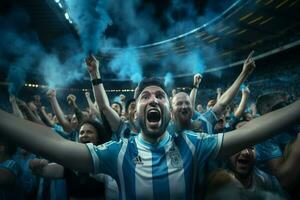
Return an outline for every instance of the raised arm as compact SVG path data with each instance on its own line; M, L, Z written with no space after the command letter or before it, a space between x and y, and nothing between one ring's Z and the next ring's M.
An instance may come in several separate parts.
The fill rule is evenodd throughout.
M21 119L14 116L0 109L0 134L5 137L9 139L16 144L29 151L33 153L43 157L54 162L58 163L71 169L77 170L83 172L91 172L93 167L92 160L88 149L85 144L76 143L65 139L53 132L50 128Z
M33 174L39 176L48 178L52 178L56 179L63 178L64 174L64 168L63 166L56 163L49 163L47 160L43 159L34 159L29 161L29 166L32 171Z
M222 115L225 110L227 105L229 105L239 90L239 89L241 85L253 71L255 67L255 63L253 59L252 60L252 55L254 52L252 51L249 55L247 59L245 60L242 71L234 82L226 91L220 98L214 106L213 109L212 107L214 113L219 117Z
M78 121L78 124L80 124L84 121L84 117L85 118L83 113L79 107L78 106L76 102L76 96L72 94L69 94L67 97L67 101L68 103L72 108L75 114Z
M29 109L29 106L23 101L19 99L16 100L19 107L25 115L27 119L31 121L39 124L44 125L44 123L40 120L41 119L37 117L34 112L33 113L30 107ZM32 106L34 106L33 104Z
M195 106L196 99L197 93L197 91L201 82L202 78L202 75L198 73L199 74L195 74L194 77L193 87L190 94L191 103L193 108L196 109Z
M52 107L52 109L55 114L57 118L57 119L63 128L65 132L70 132L72 131L72 127L70 122L66 119L64 114L57 100L56 95L56 90L52 89L51 89L47 92L48 98Z
M89 107L91 111L92 112L98 115L100 115L99 109L97 109L95 105L91 99L90 94L90 92L85 92L85 96Z
M245 110L247 103L248 97L249 99L250 91L248 87L246 87L242 89L242 97L239 105L237 109L234 114L235 117L239 119L242 115Z
M217 101L219 101L222 95L222 88L217 88Z
M86 59L87 69L89 73L91 81L93 82L93 90L96 101L99 107L99 110L103 112L103 113L107 119L112 130L112 131L116 131L119 127L121 120L117 113L111 108L107 95L102 82L100 73L99 68L99 61L93 56L91 56Z
M46 111L46 108L43 106L41 106L40 111L42 117L47 126L52 127L56 124L49 118L49 117Z
M237 152L238 152L246 147L256 144L279 133L283 129L288 127L294 123L300 122L300 100L299 100L288 106L278 110L271 112L260 117L254 119L249 122L241 128L224 134L223 144L219 156L224 157L229 156Z
M9 97L9 100L11 104L13 112L14 115L23 119L24 119L23 113L21 111L18 105L17 106L16 97L12 95L12 96Z

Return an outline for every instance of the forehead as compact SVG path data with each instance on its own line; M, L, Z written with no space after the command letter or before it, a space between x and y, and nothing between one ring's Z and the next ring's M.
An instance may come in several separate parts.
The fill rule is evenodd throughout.
M183 92L179 92L181 93L177 93L174 97L173 99L173 103L175 103L181 101L190 101L190 99L189 95Z
M157 86L148 86L146 87L145 87L141 93L141 94L145 93L149 92L147 93L152 93L161 92L165 93L163 89L161 87Z
M116 103L112 103L112 105L110 106L116 107L116 106L120 107L120 105Z
M80 128L80 130L95 130L95 127L92 125L88 123L84 123Z

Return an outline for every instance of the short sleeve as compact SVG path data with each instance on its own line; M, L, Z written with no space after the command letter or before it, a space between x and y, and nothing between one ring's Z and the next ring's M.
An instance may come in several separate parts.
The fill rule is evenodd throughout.
M203 114L203 115L212 126L213 127L214 127L218 120L217 116L215 114L212 109L209 109L208 111Z
M93 172L94 174L103 173L107 174L114 178L116 177L117 167L117 161L119 152L123 144L123 139L118 142L112 141L96 146L91 143L86 144L87 147L90 153L93 163Z
M199 165L200 166L205 164L208 160L212 160L216 159L218 155L222 145L223 141L223 133L215 134L209 134L201 133L194 136L190 137L191 141L195 144L195 158L196 158Z

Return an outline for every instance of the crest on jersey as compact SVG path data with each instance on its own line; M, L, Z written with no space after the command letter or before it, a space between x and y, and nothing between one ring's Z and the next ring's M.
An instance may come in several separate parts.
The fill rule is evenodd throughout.
M175 168L182 168L183 165L181 157L178 151L175 147L171 147L171 148L168 153L169 155L169 157L171 161L171 166Z

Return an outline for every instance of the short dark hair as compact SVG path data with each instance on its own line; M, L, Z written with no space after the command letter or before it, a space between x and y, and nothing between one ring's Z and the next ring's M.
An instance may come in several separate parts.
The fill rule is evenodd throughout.
M103 124L102 123L95 120L89 119L87 119L83 121L80 125L80 127L85 124L89 124L93 126L96 130L96 133L98 137L98 144L100 144L110 141L111 137L110 136L107 132Z
M276 99L281 98L283 97L284 93L282 92L273 92L271 93L267 93L259 96L256 101L256 107L259 114L266 114L263 112L266 112L265 108L266 106L270 106ZM266 111L268 112L272 111L270 110ZM271 108L272 107L268 108L271 109Z
M157 78L144 78L138 85L135 95L135 97L133 98L137 99L141 93L146 87L151 86L157 86L163 89L166 94L167 92L166 88L162 80Z

